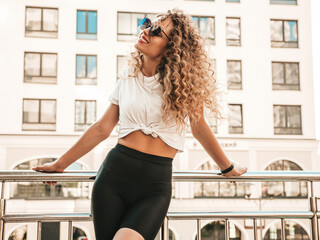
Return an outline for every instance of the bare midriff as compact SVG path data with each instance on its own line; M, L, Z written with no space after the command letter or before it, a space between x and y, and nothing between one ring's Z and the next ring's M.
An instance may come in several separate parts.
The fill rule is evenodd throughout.
M141 130L137 130L137 131L132 132L124 137L118 139L118 143L134 149L143 152L155 155L166 157L174 158L178 150L168 145L163 141L159 137L155 138L150 135L148 135L144 134Z

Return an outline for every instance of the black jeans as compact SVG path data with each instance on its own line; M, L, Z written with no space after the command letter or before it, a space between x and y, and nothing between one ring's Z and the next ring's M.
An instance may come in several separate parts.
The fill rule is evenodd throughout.
M124 227L133 229L141 234L145 240L154 240L157 234L160 229L166 215L170 204L172 191L172 164L173 158L159 156L142 152L117 143L117 144L108 154L98 170L92 190L91 207L91 213L93 220L96 238L98 240L111 240L119 229Z

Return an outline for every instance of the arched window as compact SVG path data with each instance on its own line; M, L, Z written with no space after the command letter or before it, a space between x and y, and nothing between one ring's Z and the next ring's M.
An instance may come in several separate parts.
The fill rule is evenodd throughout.
M8 239L9 240L27 240L27 225L25 225L23 226L18 228L13 231L10 235Z
M281 198L283 197L287 198L290 197L292 198L307 197L307 183L305 182L263 182L262 185L262 197L268 198L269 197ZM288 160L279 160L272 163L265 168L266 172L268 170L302 170L300 166L293 162Z
M27 225L20 227L13 231L10 235L8 239L9 240L27 240ZM72 240L88 240L87 236L84 231L79 228L75 227L73 227L73 236Z
M285 233L286 231L286 239L303 240L311 240L306 232L300 225L289 220L286 220ZM281 225L280 221L270 227L267 231L263 239L266 240L281 240Z
M194 197L196 198L211 197L237 197L242 198L244 197L246 193L245 182L237 182L233 183L227 182L194 182ZM201 165L197 170L219 170L219 168L212 162L214 161L207 161L207 162Z
M204 226L201 230L201 240L210 240L214 239L225 240L225 222L221 220L222 221L214 221ZM229 234L230 240L241 240L241 231L231 222L229 222ZM196 235L195 240L198 239Z
M88 240L88 238L84 231L79 228L75 227L73 227L73 240Z
M12 183L11 188L10 197L15 199L38 198L75 198L89 198L89 182L58 182L54 185L43 184L41 180L40 182L26 182ZM13 170L31 170L33 166L41 165L57 160L54 158L39 158L37 159L33 159L29 161L24 162L16 166ZM82 170L85 168L80 164L75 162L64 170Z

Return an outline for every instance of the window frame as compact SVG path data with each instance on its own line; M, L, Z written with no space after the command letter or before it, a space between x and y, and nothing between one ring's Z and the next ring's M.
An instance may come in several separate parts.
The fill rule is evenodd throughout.
M98 84L97 79L98 81L98 55L96 54L85 54L77 53L75 56L75 63L76 61L75 68L75 85L96 85ZM97 77L93 78L88 77L88 73L87 69L88 63L88 56L92 56L96 57L96 76ZM77 57L79 56L84 56L85 58L85 70L86 76L84 77L77 77ZM89 83L90 82L92 83Z
M278 41L272 40L272 33L270 28L270 47L273 48L299 48L299 28L298 19L283 19L271 18L270 21L270 27L271 29L271 25L272 21L281 21L282 23L282 40L284 41ZM286 21L292 21L296 22L297 36L297 40L296 42L290 41L286 41L284 40L285 36L284 22ZM296 43L296 46L287 46L291 43ZM284 46L280 46L281 43ZM278 44L279 44L279 46L277 46Z
M243 83L242 68L243 64L242 63L242 59L227 59L227 84L227 88L231 90L243 90ZM228 62L240 62L240 84L239 84L236 82L230 82L228 79ZM231 88L229 87L229 83L236 84L234 85L238 85L241 87L239 88Z
M58 53L48 52L39 52L25 51L24 54L23 76L23 83L40 84L55 84L55 86L58 82L57 75L58 77ZM39 67L40 71L39 76L26 75L25 67L26 65L26 55L29 54L39 54L40 56L40 65ZM52 55L56 55L56 75L54 76L43 76L42 73L42 55L45 55L43 54ZM42 78L48 80L48 79L52 79L52 81L47 81L47 82L39 80ZM35 78L35 80L28 81L27 82L26 77L30 77L31 79ZM38 81L37 79L38 78Z
M241 17L232 16L230 17L226 16L225 21L226 19L226 33L225 31L226 37L226 46L231 47L241 47L242 45L242 39L241 22ZM232 39L228 38L227 33L228 33L227 22L228 19L239 19L239 39ZM239 41L239 44L237 45L230 45L230 41L234 41L235 43L235 40Z
M276 127L275 125L274 118L273 119L273 134L276 135L303 135L302 126L302 105L298 105L280 104L273 104L273 114L275 113L274 110L274 109L276 106L285 107L285 112L286 126L287 126L288 122L288 118L287 109L290 107L298 107L300 110L300 119L299 117L300 124L300 128L286 127ZM300 130L300 133L277 133L276 134L275 129L295 129Z
M94 41L98 40L98 10L79 9L78 9L76 9L76 40L94 40ZM88 12L96 12L97 17L96 18L96 33L89 33L88 30ZM78 11L81 11L86 12L86 32L78 32ZM78 38L79 33L81 35L91 36L95 36L95 38Z
M88 127L94 123L87 123L87 102L93 102L95 103L94 110L95 119L94 122L97 120L97 100L95 100L89 99L91 100L83 99L75 99L74 104L74 131L77 132L82 132L85 130L79 129L77 129L77 126L84 127L84 128ZM76 103L78 102L85 102L84 117L85 122L84 124L78 123L76 123Z
M230 125L228 121L228 134L242 134L244 133L243 118L243 104L241 103L228 103L228 109L229 111L229 106L231 105L236 106L240 106L241 120L241 128L241 132L235 132L229 131L233 128L231 127L230 129ZM229 118L229 113L228 115L228 120ZM240 128L240 127L236 127L236 128Z
M201 34L200 23L200 18L212 18L214 20L213 29L214 30L213 34L213 38L208 38L206 37L204 38L207 43L211 45L216 45L216 17L211 15L212 16L206 15L191 15L191 18L196 17L198 18L198 25L196 22L196 24L198 27L200 31Z
M58 38L59 24L59 8L51 7L30 6L25 6L25 26L24 37L32 37L49 38ZM27 29L26 23L27 25L27 10L28 8L32 8L41 9L41 30L27 30L26 27ZM55 31L51 31L43 30L43 11L44 9L55 10L57 10L57 30ZM46 33L56 33L56 35L52 36L53 37L47 36L28 36L27 32L31 32Z
M301 91L300 86L301 82L300 81L300 62L288 61L271 61L271 66L272 84L272 90L278 91L276 90L285 91ZM298 77L298 83L296 84L287 84L287 78L286 69L285 65L287 64L297 64L298 68L298 74L297 79ZM282 64L284 77L284 81L285 83L283 84L274 83L273 80L273 63ZM297 89L278 89L274 87L279 85L284 86L297 86Z
M145 18L148 14L153 15L157 15L160 13L152 12L140 12L124 11L117 11L117 23L116 30L117 28L116 33L117 31L116 37L116 41L121 42L132 42L135 40L129 40L131 39L125 40L127 39L123 40L119 39L119 35L122 36L138 36L138 34L119 34L118 30L119 24L119 13L130 14L132 17L132 14L144 14L144 16ZM130 22L131 24L133 23L131 22Z
M22 131L56 131L57 117L57 101L56 99L40 98L23 98L22 101ZM31 101L37 100L39 103L38 112L38 116L39 122L24 122L24 101L26 100L33 100ZM55 116L54 120L55 119L54 123L50 122L41 122L41 101L54 101L55 103L55 110L54 114ZM54 129L25 129L23 128L23 124L37 124L42 125L49 124L54 126Z

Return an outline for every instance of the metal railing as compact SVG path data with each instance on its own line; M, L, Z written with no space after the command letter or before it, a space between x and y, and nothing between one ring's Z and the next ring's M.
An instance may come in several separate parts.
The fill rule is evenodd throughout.
M318 219L320 216L317 205L317 199L314 195L314 182L320 181L320 172L316 171L249 171L243 175L238 177L227 178L221 175L217 175L218 171L208 171L204 170L190 171L182 171L174 170L172 178L172 182L199 182L220 181L227 182L231 181L240 182L291 181L289 182L300 181L307 182L308 190L308 195L309 211L242 211L198 212L168 212L161 228L160 235L162 240L169 240L169 235L168 220L197 220L197 240L201 240L201 220L206 219L223 219L225 222L225 239L229 240L229 219L252 219L253 225L254 240L258 240L257 227L257 219L272 218L281 219L281 239L285 240L285 219L292 218L309 219L311 223L311 234L312 240L319 240L319 228ZM24 222L37 222L37 240L41 240L41 221L68 221L68 240L72 240L72 222L77 221L92 221L90 213L69 213L33 214L28 213L14 214L6 213L5 185L5 182L28 182L57 181L64 182L73 181L84 182L95 181L91 178L96 175L97 171L82 171L71 170L60 173L36 172L31 170L27 171L16 170L10 171L1 170L0 173L0 180L2 183L0 205L0 240L4 240L5 223Z

